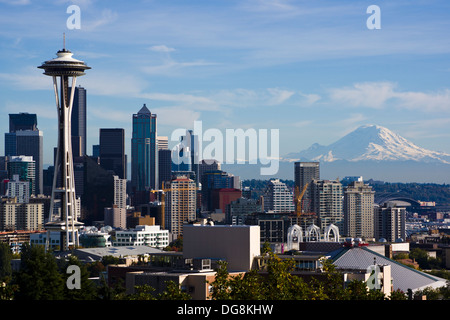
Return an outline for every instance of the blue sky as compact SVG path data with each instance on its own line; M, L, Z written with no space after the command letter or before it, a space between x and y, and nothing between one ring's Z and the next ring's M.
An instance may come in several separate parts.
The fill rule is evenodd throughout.
M145 103L150 110L158 115L158 130L160 135L170 136L176 128L192 129L194 121L202 121L203 129L214 128L222 130L229 128L280 129L280 155L305 149L316 142L326 146L361 125L375 124L387 127L422 147L450 153L450 2L446 0L364 1L213 0L181 1L138 0L128 1L0 0L0 156L4 151L4 134L8 129L8 114L20 112L37 113L38 126L44 133L45 163L51 163L53 147L56 143L57 118L50 77L44 76L37 66L54 57L63 44L62 35L66 33L66 47L92 68L76 82L88 90L88 150L98 142L99 128L125 128L127 136L127 153L130 154L131 118ZM365 24L370 15L365 10L374 3L381 9L381 30L369 30ZM66 21L72 15L65 10L72 4L78 5L81 13L80 29L68 30Z

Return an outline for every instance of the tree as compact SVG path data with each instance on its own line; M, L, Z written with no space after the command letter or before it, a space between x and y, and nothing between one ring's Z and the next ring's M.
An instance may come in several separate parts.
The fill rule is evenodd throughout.
M215 280L209 284L211 284L211 298L214 300L227 300L231 299L229 290L228 285L228 281L229 273L227 269L227 261L218 261L218 268L216 269L216 273Z
M389 297L389 300L407 300L408 298L407 294L401 290L399 289L392 291Z
M77 266L80 271L80 289L70 289L67 284L64 288L64 294L66 299L71 300L93 300L97 298L97 291L95 285L89 278L89 273L86 266L80 262L76 256L70 256L68 260L63 266L61 272L65 275L64 278L66 284L68 280L70 281L71 274L66 271L69 266Z
M182 291L180 287L180 285L173 281L167 281L166 284L166 290L162 293L158 294L157 299L160 300L190 300L193 298L187 293Z
M105 267L110 264L119 264L120 262L120 258L112 256L113 255L102 256L101 262Z
M9 245L8 244L4 242L0 242L0 281L5 279L11 277L12 273L11 263L12 257L12 252Z
M155 298L153 294L154 288L148 285L142 285L140 286L135 286L135 293L129 295L124 298L127 300L155 300Z
M16 294L17 299L32 300L60 300L64 297L63 293L65 284L62 276L59 272L56 260L51 253L45 251L44 246L25 244L22 245L21 254L21 267L15 278L19 289L17 295Z

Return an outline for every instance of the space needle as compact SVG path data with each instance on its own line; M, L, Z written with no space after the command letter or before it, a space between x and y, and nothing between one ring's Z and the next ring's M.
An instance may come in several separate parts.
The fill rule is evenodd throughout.
M37 68L44 69L44 74L52 77L58 117L58 140L51 199L49 217L48 222L44 225L47 231L46 248L47 250L50 239L50 231L56 231L60 233L60 248L65 251L69 250L69 246L79 246L78 231L84 223L77 221L78 204L76 199L72 149L71 140L71 118L76 82L76 78L85 74L84 71L91 68L87 66L84 62L73 58L73 53L65 49L65 37L63 49L57 52L57 57L51 60L46 61ZM72 78L72 82L69 87L69 78ZM59 205L55 206L57 198L59 201ZM54 209L59 207L59 211Z

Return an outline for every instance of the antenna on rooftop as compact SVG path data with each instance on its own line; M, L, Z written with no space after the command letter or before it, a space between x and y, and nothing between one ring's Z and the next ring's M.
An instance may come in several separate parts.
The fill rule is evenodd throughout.
M63 33L63 50L65 50L65 33Z

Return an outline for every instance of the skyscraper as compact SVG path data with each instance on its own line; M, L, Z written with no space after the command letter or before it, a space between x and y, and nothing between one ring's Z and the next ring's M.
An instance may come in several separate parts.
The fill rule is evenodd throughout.
M126 190L127 179L122 179L117 176L113 176L114 180L114 201L113 205L118 206L116 207L126 209L126 204L127 206L126 199L126 195L127 197Z
M6 193L7 197L11 198L15 198L17 199L17 203L28 203L30 198L30 183L27 181L20 181L19 176L17 174L13 176L13 179L9 180L7 184L7 191Z
M375 225L375 234L376 240L383 238L389 242L393 242L399 239L406 240L406 208L397 206L394 202L388 202L382 206L374 207Z
M35 172L35 162L32 156L11 156L7 164L8 176L10 180L16 179L13 176L18 176L19 181L24 181L28 182L29 190L29 194L35 194L35 179L36 181Z
M165 227L175 236L179 236L183 234L183 225L196 219L196 186L195 181L184 176L178 176L170 181L167 186L169 190L165 196L165 220L166 218Z
M342 185L338 180L314 180L310 183L312 187L311 192L311 198L312 210L317 216L321 233L322 235L330 224L336 225L339 229L339 233L343 234L343 213L342 206L343 208L342 198L343 194Z
M264 209L268 211L272 211L275 213L289 213L294 211L293 193L285 184L277 179L273 179L268 182L265 190L263 195L264 199Z
M344 195L343 209L344 213L344 234L347 236L357 238L374 238L374 213L373 209L374 203L374 192L370 186L361 181L355 181L345 188Z
M144 191L149 188L152 189L157 189L159 184L158 171L158 155L157 132L157 118L156 114L152 114L144 104L143 106L137 114L133 114L132 121L131 158L131 168L132 172L131 179L132 186L135 191Z
M39 194L43 193L43 132L37 128L37 118L36 114L22 113L17 114L9 114L9 132L5 134L5 156L32 156L35 163L35 179L34 194Z
M171 180L172 176L172 159L171 157L172 151L168 149L162 149L158 150L158 158L159 184L159 188L163 188L163 183L165 184Z
M35 114L24 113L20 113L18 114L9 114L9 132L14 132L24 130L37 130L37 115Z
M307 186L302 198L301 204L299 204L301 207L301 213L307 213L311 212L312 208L311 203L311 184L312 180L320 180L320 166L319 162L295 162L295 167L294 172L296 193L300 194L302 192L304 187Z
M200 183L199 182L199 145L198 136L193 134L193 130L187 130L186 135L181 137L180 142L173 150L172 159L173 162L172 167L172 171L178 171L185 172L189 171L192 172L195 179L196 184Z
M125 130L118 128L110 129L100 128L100 151L99 155L100 159L100 164L104 169L112 171L116 175L121 179L127 179L127 167L125 151Z
M71 118L71 134L72 140L73 156L76 157L86 155L87 116L86 118L87 110L87 100L86 89L80 86L75 88L74 96L72 113Z
M202 211L210 211L214 210L212 202L212 194L213 190L218 189L234 188L234 180L233 176L224 171L218 170L211 171L205 172L202 176L201 185L202 183L201 194L201 207Z

